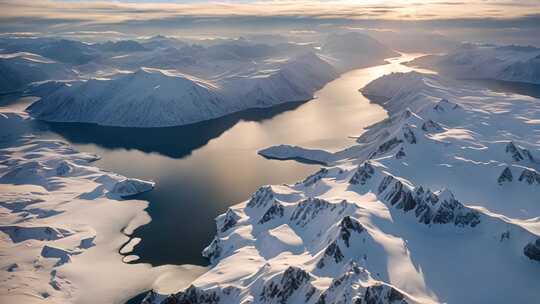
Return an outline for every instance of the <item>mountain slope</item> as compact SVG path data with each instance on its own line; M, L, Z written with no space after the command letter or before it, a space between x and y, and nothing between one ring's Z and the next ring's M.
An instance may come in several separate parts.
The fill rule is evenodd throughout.
M374 125L358 139L359 144L333 154L331 165L295 185L263 186L248 200L233 207L216 219L217 231L215 238L203 253L212 263L210 270L195 281L191 287L168 297L150 293L145 303L239 303L247 301L254 303L502 303L516 302L531 303L540 300L537 287L540 282L540 257L538 247L540 235L540 207L536 198L540 196L539 168L540 138L536 127L540 118L540 103L535 99L523 96L499 94L460 86L440 77L412 72L405 74L396 73L379 78L362 89L365 94L381 97L376 100L390 113L387 119ZM305 149L297 149L303 156L310 153Z
M174 70L164 70L152 68L141 68L136 73L125 74L112 79L93 79L78 83L66 84L61 88L53 91L29 107L28 111L33 117L49 121L74 122L86 122L106 125L140 127L156 127L182 125L210 119L234 112L250 108L270 106L285 102L307 100L313 98L313 93L338 75L331 66L315 54L311 53L292 58L278 65L275 69L213 82L184 74Z
M94 79L74 84L68 84L30 106L27 110L32 116L50 121L85 122L97 123L105 125L116 125L145 127L179 125L197 121L209 117L215 117L229 110L221 97L213 85L186 75L176 74L163 70L147 68L142 68L136 72L120 76L111 80L100 80Z
M540 84L540 49L535 47L509 46L483 46L465 45L445 55L430 55L419 58L409 63L412 65L431 68L454 77L469 79L490 79Z
M20 52L18 53L4 54L0 54L0 92L10 92L23 89L32 82L59 79L70 79L75 77L75 73L69 69L66 65L44 57L32 53Z

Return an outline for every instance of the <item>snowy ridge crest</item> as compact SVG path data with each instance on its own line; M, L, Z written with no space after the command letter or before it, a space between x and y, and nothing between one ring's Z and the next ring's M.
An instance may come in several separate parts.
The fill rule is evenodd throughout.
M420 186L413 187L410 183L405 181L377 168L371 162L367 161L358 166L350 181L350 185L359 185L369 189L376 189L378 197L383 201L389 204L399 210L403 210L407 214L410 210L417 217L419 222L426 224L447 224L452 223L457 226L463 227L467 226L474 227L480 223L480 212L468 208L456 200L452 192L446 189L433 192Z

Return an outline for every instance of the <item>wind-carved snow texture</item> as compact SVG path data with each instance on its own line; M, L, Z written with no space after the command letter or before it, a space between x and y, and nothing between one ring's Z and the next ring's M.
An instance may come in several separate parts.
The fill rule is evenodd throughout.
M359 144L333 154L328 166L294 185L261 186L247 201L232 207L217 219L217 235L204 252L212 262L210 270L193 282L190 288L168 297L150 292L147 303L303 303L315 304L360 303L481 303L538 302L540 278L540 188L538 182L540 135L536 130L540 120L540 103L536 99L515 95L504 95L468 89L440 77L413 73L384 75L361 90L367 95L385 97L377 100L388 112L389 118L370 127L358 140Z
M7 113L1 112L0 123L4 137L0 138L0 237L0 270L3 278L0 283L0 303L32 303L36 302L59 303L120 303L149 288L158 279L163 275L181 283L183 279L175 273L181 270L189 277L197 275L202 269L194 267L163 266L155 269L147 265L129 265L122 262L122 254L130 252L140 239L128 237L137 227L150 221L144 209L148 206L146 202L121 198L152 190L154 183L125 177L100 170L91 164L99 157L85 153L80 153L62 141L40 139L30 134L12 137L10 131L22 129L30 122L23 113ZM122 282L122 289L112 288L118 282Z
M485 45L463 44L462 46L447 54L443 55L429 55L415 59L410 63L411 65L430 68L455 77L466 79L489 79L540 84L540 48L530 46L526 47L518 46L501 46Z
M25 53L0 54L0 69L6 70L8 75L14 60L38 60L43 67L36 74L34 64L22 64L20 69L6 80L5 90L24 88L42 98L29 107L28 111L32 116L43 120L61 122L82 122L125 127L159 127L183 125L211 119L251 108L264 108L287 102L298 102L313 99L315 92L342 73L351 69L380 63L386 58L399 55L367 35L356 33L333 35L313 45L285 44L274 46L246 41L225 41L211 46L191 45L163 37L143 44L133 41L111 43L107 46L100 44L78 44L74 42L62 41L72 47L74 54L89 55L77 60L69 60L54 64L52 60L42 56L57 56L56 52L51 53L43 51L50 46L56 46L59 42L43 39L29 40L0 39L0 47L4 45L6 50L24 50L31 51L41 54ZM57 79L43 84L34 82ZM62 74L63 69L74 72Z

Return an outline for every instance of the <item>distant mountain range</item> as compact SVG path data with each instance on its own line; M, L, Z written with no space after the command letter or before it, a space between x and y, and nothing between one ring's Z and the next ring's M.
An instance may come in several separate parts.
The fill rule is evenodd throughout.
M418 58L409 63L412 65L434 69L446 75L463 79L489 79L527 83L540 84L540 48L529 46L518 46L512 45L506 46L478 45L466 44L444 55L430 55Z
M220 43L208 46L157 47L150 49L151 41L142 43L130 41L92 45L92 50L120 52L125 54L88 62L75 68L82 75L88 74L90 70L95 70L94 74L101 77L54 85L47 84L47 89L33 88L35 92L40 92L42 98L27 109L32 116L44 120L62 122L86 122L104 125L135 127L157 127L182 125L210 119L245 109L267 107L285 102L309 100L317 90L346 70L379 63L384 59L398 54L366 35L350 33L330 35L318 50L311 46L275 45L255 44L244 41Z

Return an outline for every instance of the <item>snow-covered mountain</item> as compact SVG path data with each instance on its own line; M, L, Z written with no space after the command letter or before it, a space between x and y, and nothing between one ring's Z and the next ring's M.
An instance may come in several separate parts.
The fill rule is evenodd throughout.
M218 117L230 113L254 107L266 107L285 102L311 99L314 92L337 75L331 66L316 55L312 53L303 55L281 62L272 70L258 71L254 75L232 77L222 81L212 81L180 73L174 70L166 70L150 68L142 68L134 73L125 74L112 79L94 79L77 83L67 83L61 88L54 91L29 107L28 111L33 117L50 121L75 122L87 122L108 125L140 127L149 127L182 125Z
M35 50L59 58L78 73L78 82L46 84L46 88L33 87L32 91L40 94L41 100L28 109L34 117L45 120L68 122L87 122L105 125L141 127L151 127L181 125L209 119L250 108L266 107L286 102L311 100L314 93L341 73L356 67L371 65L398 54L366 35L351 33L329 36L320 48L317 43L300 44L284 43L269 45L244 39L224 40L201 44L188 44L174 38L157 36L146 39L89 44L51 39L24 39L19 43L14 39L0 39L0 47L9 50ZM66 45L58 54L47 51L61 46ZM79 61L66 55L72 51L74 57L85 57Z
M293 185L263 186L248 200L232 207L216 219L217 231L215 238L202 253L213 263L210 270L193 282L192 286L173 295L150 292L143 303L472 303L532 303L540 301L538 289L540 282L540 162L540 135L537 127L540 120L540 104L537 99L522 96L500 94L462 86L441 77L412 72L390 74L373 81L362 90L364 94L374 96L388 112L389 118L374 125L358 138L358 144L340 152L323 154L329 166ZM286 157L319 158L322 152L298 148L277 147L272 153L285 153Z
M466 44L461 47L445 55L430 55L422 57L410 62L411 65L426 67L437 70L444 74L465 79L490 79L540 84L540 49L530 46L520 46L508 45L510 46L474 45Z
M98 59L101 55L97 49L93 45L74 40L50 38L36 37L7 37L3 38L0 38L0 47L5 53L25 52L29 52L67 64L77 65L86 63Z
M339 69L344 71L356 68L372 65L376 62L381 62L387 58L400 56L399 54L392 50L387 46L367 35L353 32L347 32L349 33L337 34L333 34L329 35L321 47L321 51L326 54L331 58L334 59L334 63Z
M142 68L134 73L126 74L111 80L103 80L93 79L83 82L71 84L66 84L41 100L31 105L27 110L32 116L50 121L85 122L99 123L106 125L118 125L147 127L185 124L199 120L203 117L215 117L229 110L227 106L214 85L187 75L176 74L163 70L147 68Z
M16 53L0 54L0 93L17 91L23 89L31 83L41 81L60 79L72 79L77 75L66 65L33 53L21 52Z

